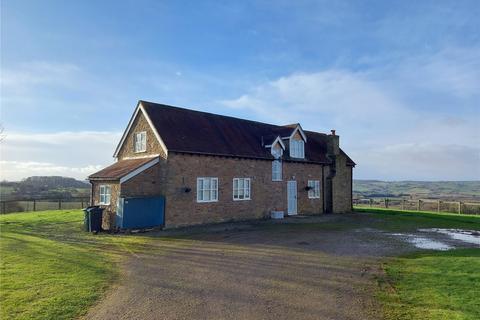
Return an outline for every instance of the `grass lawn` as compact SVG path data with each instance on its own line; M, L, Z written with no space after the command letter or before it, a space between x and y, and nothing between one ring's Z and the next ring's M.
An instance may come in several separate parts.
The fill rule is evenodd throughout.
M472 230L480 230L480 215L471 215L448 213L437 213L422 211L395 210L391 209L373 208L355 208L354 211L361 212L375 213L375 216L381 218L371 227L392 231L407 231L415 230L419 228L458 228Z
M109 283L118 276L117 263L120 257L133 251L139 251L147 245L147 239L141 236L95 235L83 231L83 212L79 210L48 211L10 214L0 216L0 252L1 256L0 269L0 319L71 319L83 314L105 291Z
M478 249L459 249L440 252L436 251L424 252L391 259L384 263L385 277L378 280L381 290L378 295L379 299L383 303L385 319L391 320L422 319L429 320L480 319L480 248ZM463 215L412 211L410 212L380 209L364 209L355 211L373 212L384 220L379 224L385 224L387 229L401 231L406 231L418 228L432 227L445 228L462 228L474 230L480 230L480 216Z

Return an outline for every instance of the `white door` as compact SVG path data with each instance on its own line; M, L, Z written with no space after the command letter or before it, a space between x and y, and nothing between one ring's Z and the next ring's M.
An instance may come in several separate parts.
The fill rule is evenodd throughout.
M297 213L297 182L295 181L288 181L287 186L287 190L288 210L288 215L296 215Z

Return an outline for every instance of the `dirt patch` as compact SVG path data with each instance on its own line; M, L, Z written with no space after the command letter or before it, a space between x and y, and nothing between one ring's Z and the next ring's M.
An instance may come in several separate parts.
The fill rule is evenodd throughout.
M121 281L85 318L92 319L324 319L376 319L380 317L379 308L373 297L377 286L376 280L380 275L380 262L383 258L414 250L413 246L380 230L369 228L375 218L366 214L288 218L282 221L267 221L218 225L152 233L154 247L146 254L128 257L124 263Z

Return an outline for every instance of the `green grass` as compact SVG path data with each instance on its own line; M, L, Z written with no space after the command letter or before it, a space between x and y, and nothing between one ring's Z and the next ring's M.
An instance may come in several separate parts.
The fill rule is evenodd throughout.
M397 210L377 208L354 208L355 212L366 212L375 214L379 221L374 222L371 226L377 228L390 231L412 231L421 228L458 228L474 230L480 230L480 215L470 215L446 213L437 213L420 211Z
M11 214L0 216L1 235L0 240L0 319L71 319L82 315L101 297L118 276L120 258L133 253L153 249L149 237L138 235L125 236L104 234L94 235L82 231L83 214L81 210L62 210ZM480 290L480 249L467 249L444 252L430 252L394 258L384 264L385 276L378 280L382 284L379 297L384 306L386 319L480 319L479 311L480 299L477 294ZM375 213L369 227L386 230L406 232L420 228L438 227L443 228L460 228L480 230L480 216L393 210L366 208L355 211ZM280 228L287 228L293 232L333 230L344 230L358 228L356 221L347 219L343 222L310 224L266 225L261 227L274 232ZM177 238L158 238L154 241L179 241Z
M386 320L419 319L431 320L480 319L480 249L460 249L443 252L437 252L421 253L393 259L384 266L386 276L381 281L383 291L378 295L384 306L384 315Z
M388 260L383 266L386 275L379 280L380 288L378 296L384 307L384 315L386 320L399 320L422 319L429 320L480 319L480 253L480 249L459 249L442 252L432 251L413 254ZM404 211L373 208L375 209L356 209L357 212L372 212L378 218L382 218L373 227L389 230L409 232L421 228L461 228L475 230L480 230L480 216L410 211Z
M62 210L11 214L0 216L0 226L1 230L0 247L1 260L0 265L0 319L70 319L81 315L98 299L103 295L107 287L118 275L118 263L120 256L144 249L148 242L147 238L139 236L93 235L82 230L83 214L81 210Z

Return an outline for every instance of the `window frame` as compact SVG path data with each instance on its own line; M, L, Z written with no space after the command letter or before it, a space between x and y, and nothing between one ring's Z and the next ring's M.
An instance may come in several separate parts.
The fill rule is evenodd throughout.
M313 188L308 190L308 198L311 199L319 199L320 197L320 180L308 180L307 185L307 186Z
M272 161L272 181L283 181L283 167L282 162L280 159L276 159ZM278 169L278 174L279 178L275 178L278 176L275 173L274 169ZM278 168L275 168L275 164L277 163L278 164Z
M233 178L232 187L232 197L233 201L240 201L251 200L251 178ZM240 182L241 181L243 182L243 186L240 190ZM240 198L240 191L241 189L243 198ZM237 181L237 188L235 188L235 185ZM237 191L237 196L235 193L236 189ZM247 189L248 191L248 197L246 196L247 194ZM247 181L248 183L248 189L247 186Z
M197 203L203 203L218 202L219 196L218 190L219 186L218 177L197 177L197 195L196 199ZM209 199L205 201L205 192L209 193ZM208 189L204 188L205 184L205 181L208 181L209 188ZM212 181L215 181L215 188L212 188ZM216 198L212 200L212 194L216 194ZM201 189L199 188L200 184L199 185L200 181L202 181L201 185L203 185ZM201 198L200 200L200 196L201 194Z
M139 153L146 152L147 146L147 136L146 131L142 131L140 132L136 132L134 135L134 153ZM140 149L137 150L137 143L138 141L140 145ZM138 140L138 136L140 136L140 140ZM144 136L144 140L143 138Z
M293 138L290 142L290 157L295 158L304 159L305 157L305 141L301 140L295 140Z
M111 203L111 186L109 185L103 184L99 186L99 204L102 205L110 205ZM103 196L103 200L102 202L102 198ZM108 201L107 203L107 199L108 197ZM102 191L103 188L103 193ZM108 193L107 191L108 189Z

